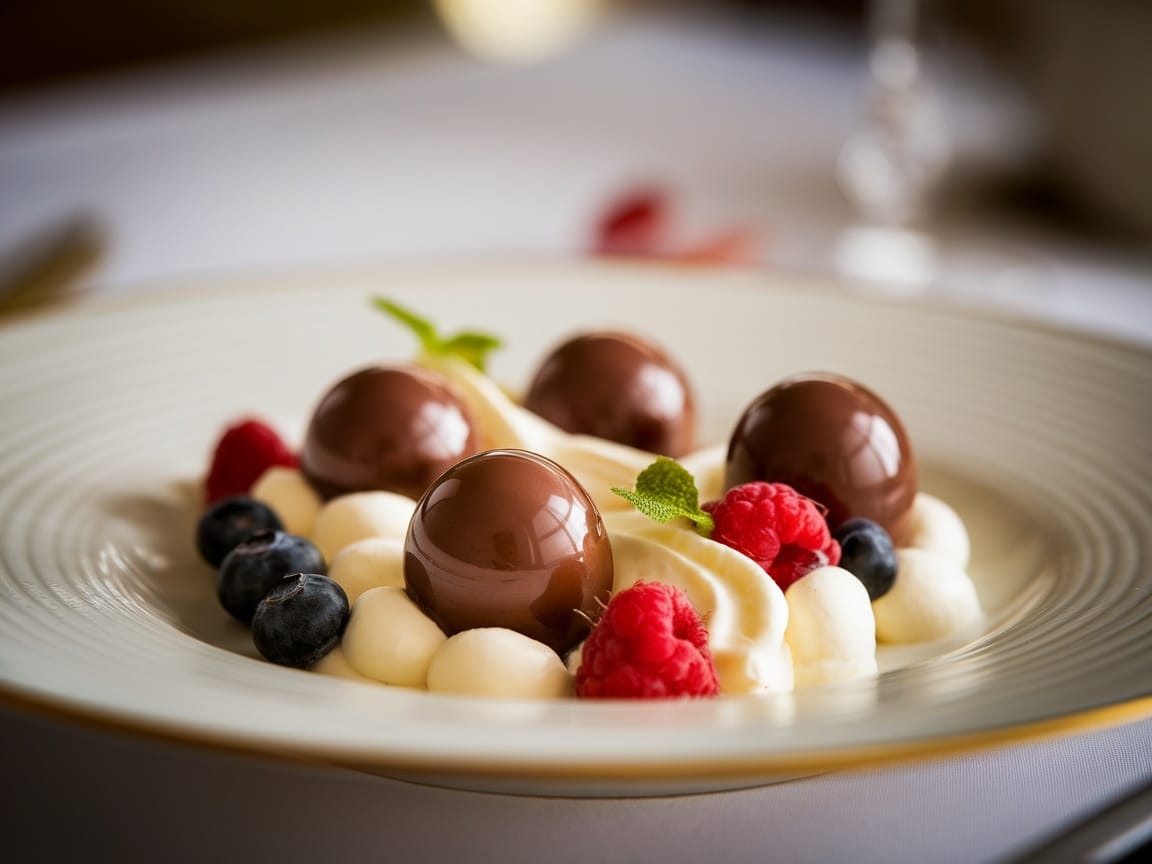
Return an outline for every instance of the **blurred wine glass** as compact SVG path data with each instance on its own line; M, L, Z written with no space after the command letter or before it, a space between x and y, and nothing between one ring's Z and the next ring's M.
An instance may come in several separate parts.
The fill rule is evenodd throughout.
M868 92L864 119L842 146L837 165L837 179L854 208L856 223L841 232L835 252L837 267L848 275L900 286L922 286L931 281L938 271L935 243L921 228L935 191L951 160L951 142L938 99L930 81L923 45L923 9L918 0L872 0L869 10Z

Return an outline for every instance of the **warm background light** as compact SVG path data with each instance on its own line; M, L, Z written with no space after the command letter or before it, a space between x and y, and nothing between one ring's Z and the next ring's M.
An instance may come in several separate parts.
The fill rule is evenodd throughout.
M489 59L518 62L542 59L562 49L586 31L603 7L603 0L436 0L435 5L443 22L454 37L465 49Z

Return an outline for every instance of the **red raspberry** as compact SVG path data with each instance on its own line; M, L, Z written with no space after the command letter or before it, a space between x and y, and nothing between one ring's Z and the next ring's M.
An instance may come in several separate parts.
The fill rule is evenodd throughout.
M832 538L825 519L817 504L786 484L755 481L730 489L722 500L705 503L702 508L711 514L715 522L712 538L752 558L785 590L795 581L820 566L839 564L841 551L839 544Z
M672 260L682 264L697 265L722 264L735 264L746 265L755 263L759 254L759 241L752 229L738 228L714 235L704 242L672 252L667 256Z
M576 695L585 698L660 698L714 696L719 692L718 675L707 646L707 631L683 590L667 584L639 582L614 596L584 644L576 680Z
M760 255L760 232L750 227L741 227L718 233L698 243L685 245L674 236L672 202L666 192L656 188L636 188L613 200L596 225L592 245L593 253L606 256L645 257L663 259L685 265L754 264Z
M260 476L269 468L275 466L297 467L297 455L290 450L274 429L258 419L245 419L227 428L215 448L210 470L206 479L206 501L210 503L234 495L247 495Z
M594 242L594 252L601 255L614 256L648 256L658 254L665 244L669 228L669 203L664 194L656 189L637 189L625 195L610 206L597 227Z

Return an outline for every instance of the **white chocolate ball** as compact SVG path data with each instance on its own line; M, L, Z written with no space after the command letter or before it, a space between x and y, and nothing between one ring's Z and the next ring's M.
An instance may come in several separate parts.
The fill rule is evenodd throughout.
M429 666L433 656L446 638L441 630L419 609L402 588L379 587L363 592L353 606L341 646L350 665L360 674L383 683L409 687L424 687Z
M379 683L360 674L348 661L341 647L339 644L310 668L313 672L346 679L372 683Z
M251 489L250 496L273 508L287 532L303 537L310 537L316 517L322 506L322 500L298 469L281 466L272 466L264 472Z
M328 576L339 584L344 589L350 603L354 603L362 593L372 588L385 586L404 587L403 563L404 559L404 541L389 537L371 537L348 545L333 556L328 566Z
M569 652L565 661L565 665L568 671L574 676L582 663L582 652L585 643L582 641Z
M915 548L897 549L898 573L892 589L873 603L878 639L892 643L910 643L934 641L956 634L973 626L981 620L983 614L973 583L961 565L953 559L937 553Z
M813 570L792 584L785 593L789 612L785 639L791 651L796 687L865 677L876 673L876 627L871 603L864 584L848 570L835 566L825 566Z
M320 550L327 561L331 561L339 551L357 541L373 537L388 537L404 540L416 502L400 494L382 491L349 494L332 499L323 506L316 518L311 539Z
M966 527L960 517L952 507L942 500L922 492L916 495L898 546L922 549L954 560L962 569L968 567L970 551L970 542Z
M428 672L427 685L429 691L465 695L512 698L564 698L572 693L572 677L558 655L546 645L510 629L493 627L466 630L454 635L442 644L432 659Z

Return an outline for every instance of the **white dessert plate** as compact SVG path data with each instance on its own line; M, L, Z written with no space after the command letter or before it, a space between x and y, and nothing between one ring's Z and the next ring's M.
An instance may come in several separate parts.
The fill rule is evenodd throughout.
M762 783L812 772L984 746L1148 716L1152 700L1152 352L1075 334L922 303L880 301L807 279L639 266L493 263L399 267L323 278L243 279L87 300L54 314L28 315L0 328L0 690L15 701L176 738L342 764L429 782L492 790L562 794L668 794ZM216 606L213 573L195 557L192 540L201 474L220 426L241 415L262 414L296 437L323 389L346 371L373 361L411 357L412 337L368 308L377 292L414 307L451 329L479 326L502 333L508 345L493 361L493 376L518 388L551 345L576 329L608 325L647 333L678 356L700 391L702 442L722 443L745 403L787 373L819 369L848 373L885 396L903 418L918 450L922 488L949 500L967 521L974 546L971 571L988 617L981 631L944 643L883 651L877 680L767 697L655 703L521 702L455 698L358 683L273 666L256 658L245 632Z

